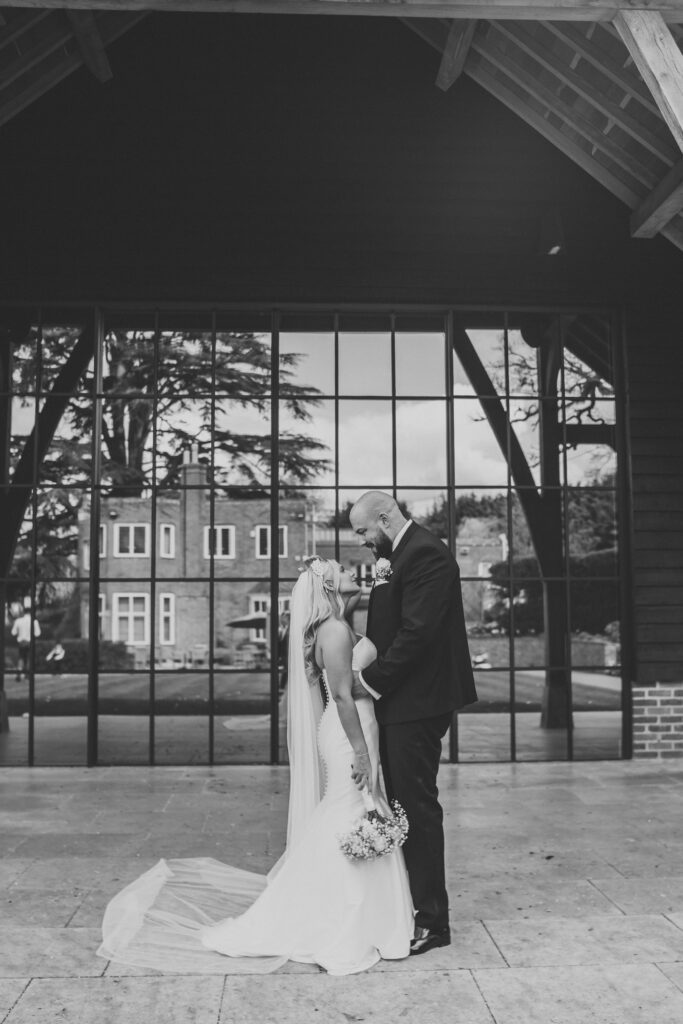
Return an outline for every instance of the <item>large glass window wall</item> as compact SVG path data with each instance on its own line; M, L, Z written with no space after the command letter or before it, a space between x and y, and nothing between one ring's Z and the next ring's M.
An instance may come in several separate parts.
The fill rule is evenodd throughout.
M3 535L0 539L0 589L5 612L0 710L0 764L150 764L277 763L286 760L285 734L289 595L304 556L314 553L336 558L357 575L363 595L352 626L363 633L373 580L373 558L350 531L349 508L365 489L378 488L393 492L406 514L438 535L458 558L479 701L456 715L444 746L444 758L461 762L629 757L628 657L622 657L621 636L628 637L626 525L628 501L618 453L622 450L621 374L611 315L592 311L476 310L174 310L23 307L0 310L0 404Z

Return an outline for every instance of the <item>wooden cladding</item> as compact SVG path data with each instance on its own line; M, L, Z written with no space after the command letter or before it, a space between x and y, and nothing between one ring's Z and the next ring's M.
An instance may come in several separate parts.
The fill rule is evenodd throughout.
M680 325L675 314L640 311L627 319L629 390L629 418L633 498L633 594L635 621L635 680L639 685L683 680L683 404L679 398L683 377L683 346L679 341Z

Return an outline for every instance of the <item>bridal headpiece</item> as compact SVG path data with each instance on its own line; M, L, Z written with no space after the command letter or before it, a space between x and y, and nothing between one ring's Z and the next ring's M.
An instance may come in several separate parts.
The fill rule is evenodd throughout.
M309 569L314 576L320 579L325 590L333 590L334 586L333 581L327 578L329 563L324 559L318 556L310 556L304 560L304 565L299 568L300 574Z

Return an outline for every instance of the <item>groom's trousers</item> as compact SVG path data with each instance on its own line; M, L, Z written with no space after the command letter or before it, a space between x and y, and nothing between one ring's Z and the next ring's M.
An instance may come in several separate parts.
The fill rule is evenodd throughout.
M439 930L448 927L448 899L445 882L443 812L438 800L437 776L442 748L441 742L451 722L451 712L439 716L413 722L379 725L382 770L389 800L396 799L405 810L409 824L409 835L403 847L416 917L416 926Z

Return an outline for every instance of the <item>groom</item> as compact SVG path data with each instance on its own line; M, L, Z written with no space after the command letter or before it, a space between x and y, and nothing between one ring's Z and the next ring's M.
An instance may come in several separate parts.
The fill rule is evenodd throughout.
M410 828L404 851L416 916L411 956L450 944L447 894L445 884L443 814L438 798L437 775L441 752L441 742L451 722L453 711L477 700L468 648L458 565L444 542L403 516L394 498L381 491L368 491L355 503L350 514L351 524L361 543L370 549L377 559L388 559L390 564L373 586L368 611L367 634L377 648L378 658L356 675L354 697L362 686L373 695L380 736L380 755L388 798L397 800L406 811Z

